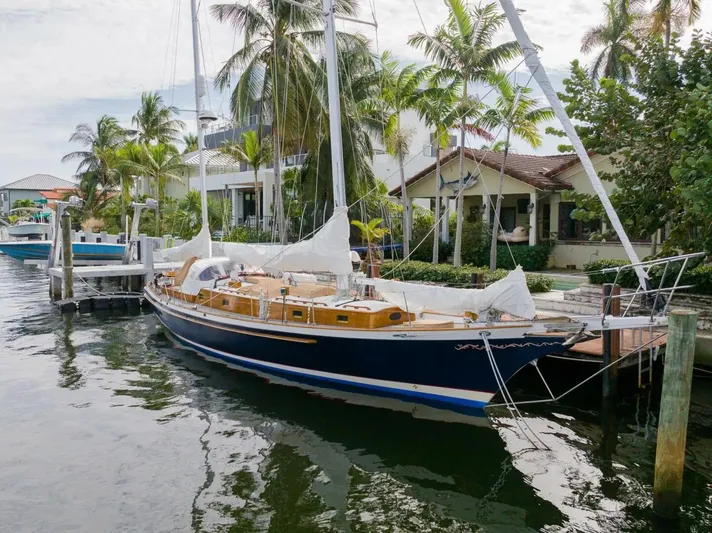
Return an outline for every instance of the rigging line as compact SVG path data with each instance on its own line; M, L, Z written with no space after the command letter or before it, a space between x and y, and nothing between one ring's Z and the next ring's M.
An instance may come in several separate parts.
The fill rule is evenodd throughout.
M235 26L234 29L232 44L230 58L234 57L235 52L235 48L237 36L237 26ZM228 91L226 90L222 90L221 93L220 105L218 109L219 114L223 115L223 107L225 96ZM251 0L248 1L248 7L251 6ZM217 68L216 71L217 73Z
M177 13L176 34L175 38L174 57L171 87L171 107L173 106L174 102L175 87L176 81L177 63L178 49L180 26L180 19L181 7L182 3L181 0L177 0L178 6Z
M210 27L209 23L209 17L207 9L207 4L203 4L203 10L205 15L205 19L206 32L208 36L208 40L210 48L211 57L213 65L213 71L217 73L217 68L215 60L215 56L213 47Z
M392 177L399 173L401 167L400 166L390 174L383 180L387 182L391 177ZM487 97L491 93L495 90L495 86L491 86L490 89L478 100L480 101ZM460 118L476 107L478 103L475 103L463 112L458 118ZM524 63L524 59L522 59L506 74L508 75L521 65ZM420 155L415 155L403 164L403 168L409 164L416 159ZM432 147L434 142L434 139L423 146L425 147ZM372 192L378 187L375 186L365 193L368 194ZM348 206L350 208L354 206L356 202ZM361 199L359 198L357 201Z
M211 100L210 95L209 85L207 81L207 69L205 59L203 42L202 37L202 33L199 22L197 25L199 42L200 42L200 49L203 68L205 87L206 94L208 101L208 108L212 108Z
M417 13L426 35L429 35L422 16L420 11L416 0L412 0L415 7Z
M176 4L180 0L174 0L172 6L166 48L164 63L161 81L161 87L160 91L163 91L167 68L168 68L168 62L173 30L173 26L175 19Z

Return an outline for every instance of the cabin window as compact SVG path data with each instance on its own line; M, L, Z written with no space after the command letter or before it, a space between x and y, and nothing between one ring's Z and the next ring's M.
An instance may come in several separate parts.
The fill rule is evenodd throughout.
M292 316L295 318L302 318L303 314L301 310L293 310L292 312Z
M197 299L204 299L204 295L201 293L199 293L197 297L199 298Z
M396 321L401 319L402 314L398 312L394 312L389 315L389 319L392 321Z
M338 315L336 316L338 324L339 323L348 323L348 315Z
M222 299L222 306L224 307L228 307L229 305L229 300L227 299Z

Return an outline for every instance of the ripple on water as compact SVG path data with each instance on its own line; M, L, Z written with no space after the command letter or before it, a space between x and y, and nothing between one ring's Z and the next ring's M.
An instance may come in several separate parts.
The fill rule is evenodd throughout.
M507 417L494 417L491 427L422 419L423 409L400 403L415 414L361 405L362 398L343 394L338 401L305 390L268 383L262 378L206 361L173 345L150 314L59 316L47 302L47 280L41 272L0 256L0 432L0 488L0 514L2 526L12 532L182 531L229 532L488 532L649 531L653 528L650 507L655 430L655 397L622 404L616 423L602 427L599 413L562 406L543 406L526 413L528 423L551 450L534 449ZM676 531L710 531L712 511L712 396L708 382L695 383L685 479L684 518Z

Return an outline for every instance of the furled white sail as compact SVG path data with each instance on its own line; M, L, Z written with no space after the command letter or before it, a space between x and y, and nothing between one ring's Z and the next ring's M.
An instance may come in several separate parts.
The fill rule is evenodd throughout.
M211 246L211 236L207 226L203 226L200 232L192 239L179 246L162 250L162 255L165 261L186 261L192 257L207 258L211 256L210 252Z
M352 267L349 240L349 221L347 215L347 208L336 208L334 214L320 230L316 232L312 238L288 245L262 245L239 243L223 243L222 248L225 255L234 262L262 268L269 271L278 271L282 272L295 271L329 272L342 276L346 276L352 272Z
M481 290L444 287L378 279L361 279L356 282L366 285L374 285L377 292L383 299L405 310L418 313L430 311L451 314L462 314L467 311L473 312L480 316L485 316L490 309L518 317L532 320L536 316L535 304L528 289L525 275L521 267L517 267L504 278Z

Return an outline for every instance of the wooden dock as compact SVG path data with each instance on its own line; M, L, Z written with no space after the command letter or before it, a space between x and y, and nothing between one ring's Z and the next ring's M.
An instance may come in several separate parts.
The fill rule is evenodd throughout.
M667 333L659 338L661 333L653 331L652 334L649 330L623 330L620 332L621 336L621 356L632 351L642 344L645 344L645 351L650 348L665 347L667 340ZM593 356L603 356L603 339L601 337L591 340L579 343L570 348L569 351L575 353ZM652 341L652 344L646 344Z
M159 262L152 265L154 266L147 266L143 264L129 264L78 266L73 267L73 274L75 278L82 279L115 277L142 276L156 272L163 272L180 269L184 262ZM61 279L63 271L62 267L53 267L48 270L49 276Z

